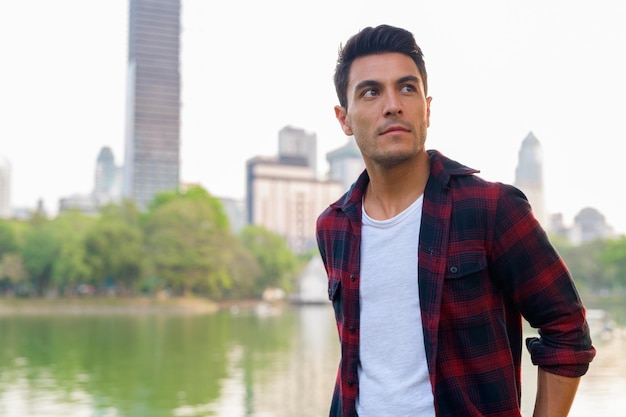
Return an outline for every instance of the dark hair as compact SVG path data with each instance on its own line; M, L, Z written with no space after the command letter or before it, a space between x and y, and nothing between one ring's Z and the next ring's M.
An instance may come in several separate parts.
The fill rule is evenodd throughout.
M416 42L412 33L407 30L387 25L380 25L376 27L366 27L348 39L345 46L340 46L338 58L334 76L335 89L341 106L347 109L347 90L351 65L356 58L369 55L394 52L405 54L412 58L418 68L423 84L425 95L427 95L427 74L422 52Z

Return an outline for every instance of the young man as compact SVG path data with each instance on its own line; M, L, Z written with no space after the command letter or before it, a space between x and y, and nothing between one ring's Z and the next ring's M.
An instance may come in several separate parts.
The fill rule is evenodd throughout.
M520 416L521 380L522 316L539 332L539 336L526 340L534 364L539 365L535 416L567 416L580 379L594 356L583 306L567 269L534 216L525 196L512 186L484 181L473 170L425 148L431 100L427 93L427 76L421 51L409 31L384 25L359 31L341 48L335 74L335 84L340 104L334 111L344 133L355 138L367 167L348 192L319 216L316 235L329 280L329 296L335 311L342 352L330 415L346 417L485 416Z

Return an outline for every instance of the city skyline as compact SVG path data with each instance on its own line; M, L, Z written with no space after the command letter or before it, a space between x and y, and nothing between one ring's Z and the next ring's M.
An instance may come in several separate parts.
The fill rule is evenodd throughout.
M521 4L493 1L438 3L399 2L400 11L381 10L371 2L320 2L300 7L287 2L246 2L220 6L183 0L181 62L182 89L181 136L181 181L201 184L217 197L245 197L245 160L253 156L277 154L277 133L288 124L317 134L319 175L327 170L325 154L344 145L347 141L334 118L335 93L331 78L338 46L360 28L385 22L412 30L425 53L433 105L427 146L480 170L486 179L513 183L519 145L530 130L543 145L547 212L562 213L567 224L584 207L596 207L618 233L626 233L626 198L610 185L620 177L626 128L620 121L626 113L626 82L621 75L626 69L623 51L626 38L621 22L626 18L626 5L616 0L592 5L582 1L528 2ZM11 64L0 69L0 110L6 119L0 127L0 154L12 162L12 206L33 206L43 197L47 210L54 211L61 196L92 192L95 160L101 147L110 145L118 161L123 160L128 2L87 2L63 0L51 4L41 1L0 4L0 46ZM281 10L280 16L253 19L268 10Z
M180 183L180 115L181 106L180 95L180 34L181 30L180 13L181 5L179 0L130 0L129 21L126 120L126 126L123 185L122 192L125 197L134 200L141 209L147 208L156 193L175 189Z

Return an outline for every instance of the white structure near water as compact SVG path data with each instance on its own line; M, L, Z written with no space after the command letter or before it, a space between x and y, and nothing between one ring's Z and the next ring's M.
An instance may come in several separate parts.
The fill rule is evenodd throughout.
M297 285L297 291L294 296L293 301L300 304L321 304L328 303L328 284L326 272L321 257L318 255L311 259L301 275L299 277Z

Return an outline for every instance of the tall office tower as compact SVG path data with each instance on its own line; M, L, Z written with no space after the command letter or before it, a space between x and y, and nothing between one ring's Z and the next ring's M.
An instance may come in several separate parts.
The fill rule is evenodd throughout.
M329 176L330 180L340 181L346 192L365 168L365 165L362 156L354 138L350 137L346 145L327 153L326 157L330 167Z
M115 163L115 159L112 151L110 147L103 147L100 151L97 160L95 174L94 197L99 204L104 204L112 202L118 198L119 194L119 187L118 168Z
M175 190L179 185L180 99L180 80L179 61L180 39L180 0L130 0L129 25L129 44L128 63L126 141L123 186L123 196L133 199L141 208L145 208L157 192Z
M530 203L537 219L543 227L548 227L548 218L545 207L543 177L543 158L541 146L538 140L530 131L521 144L518 156L518 165L515 172L515 181L514 185L524 192Z
M11 183L11 166L9 160L1 156L0 157L0 218L7 218L11 217L10 189Z
M308 167L312 169L315 174L317 174L317 159L316 134L307 132L302 129L287 126L279 131L279 160L287 162L299 158L304 158Z

